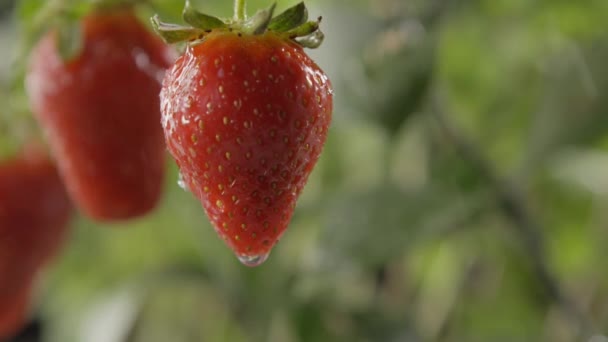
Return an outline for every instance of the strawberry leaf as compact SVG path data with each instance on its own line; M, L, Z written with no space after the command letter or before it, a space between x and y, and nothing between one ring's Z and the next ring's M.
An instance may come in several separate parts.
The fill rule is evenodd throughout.
M191 6L190 1L186 1L184 9L182 15L183 20L194 27L203 30L209 30L219 28L223 28L227 26L223 21L218 18L202 13L198 11Z
M58 27L58 39L57 41L59 54L64 62L67 62L76 57L81 51L83 46L82 41L82 33L79 22L75 20L67 20L60 23Z
M304 47L314 49L314 48L318 48L322 43L324 39L324 35L323 32L317 29L316 31L309 35L308 36L295 38L296 42L300 45Z
M279 32L284 32L290 30L299 26L303 24L307 21L308 17L308 12L305 3L301 2L296 5L286 10L282 13L271 20L267 28Z
M263 10L259 10L255 15L250 18L243 24L243 28L245 32L249 32L253 34L260 34L264 33L267 29L271 21L276 5L274 2L269 8Z
M191 41L204 38L203 37L208 33L203 30L196 28L183 26L172 24L165 23L161 22L157 15L151 18L152 27L161 37L165 42L169 44L187 41Z
M319 30L319 25L321 20L320 16L317 21L310 21L303 24L297 27L292 29L285 32L290 38L302 37L307 36Z

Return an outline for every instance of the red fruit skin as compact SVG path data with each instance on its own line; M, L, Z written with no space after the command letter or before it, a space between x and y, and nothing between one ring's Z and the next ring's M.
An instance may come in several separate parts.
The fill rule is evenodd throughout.
M102 221L129 219L144 215L155 207L160 197L164 175L165 145L160 125L159 94L163 75L174 59L174 51L144 27L130 10L123 9L90 14L82 20L83 51L74 59L64 63L58 55L55 32L50 32L40 40L32 53L26 83L32 109L45 132L65 183L71 196L82 211L92 218Z
M68 225L72 211L72 206L56 169L48 157L36 150L31 150L17 158L0 163L0 337L12 332L24 316L27 305L27 291L37 271L53 258L62 246L68 231Z
M332 87L324 72L306 55L301 47L272 33L255 36L224 32L212 32L200 44L188 47L165 77L161 94L162 121L168 148L179 166L185 184L201 202L216 231L240 257L254 257L268 254L288 225L298 197L322 150L330 123L332 110Z
M31 291L31 283L28 283L11 293L0 293L0 341L4 341L5 339L9 339L17 333L25 324L28 318L28 309L30 301Z

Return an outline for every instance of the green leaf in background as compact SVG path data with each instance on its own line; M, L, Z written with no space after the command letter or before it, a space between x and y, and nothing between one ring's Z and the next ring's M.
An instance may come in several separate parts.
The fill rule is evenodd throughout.
M135 326L126 342L159 342L172 340L177 341L217 341L221 340L240 341L247 341L245 333L239 325L237 320L230 314L228 302L224 294L209 286L199 279L175 277L177 278L165 282L148 291Z
M22 24L28 24L32 23L36 15L45 4L48 1L42 0L31 0L27 1L21 1L17 2L16 12L18 17Z
M452 229L475 217L478 206L476 196L469 199L442 192L437 189L424 189L420 191L407 192L401 191L391 186L382 186L367 192L337 198L330 205L324 225L323 243L331 245L338 257L355 260L364 265L381 265L407 251L408 246L414 245L423 237L434 236L438 238Z
M426 33L420 23L414 22L402 22L381 33L366 46L364 57L361 62L361 74L358 78L358 82L351 82L345 85L352 93L354 103L366 109L367 119L373 122L377 122L393 136L397 134L402 126L412 115L421 110L433 75L436 38L430 33Z
M539 109L530 133L530 146L528 152L529 163L536 162L541 158L550 161L552 156L566 146L592 146L608 134L608 119L604 112L608 105L608 100L602 95L608 91L608 72L605 67L605 61L608 56L608 33L603 38L587 45L578 45L571 41L566 41L561 44L559 49L547 58L547 64L552 66L553 72L546 75L546 88L542 105Z

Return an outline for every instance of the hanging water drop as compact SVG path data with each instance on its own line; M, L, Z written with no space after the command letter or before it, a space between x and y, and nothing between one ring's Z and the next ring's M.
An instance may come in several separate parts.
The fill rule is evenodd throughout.
M178 173L178 178L177 182L178 186L184 190L185 191L189 191L189 190L186 183L183 178L183 176L180 171L180 173Z
M269 253L265 254L255 255L237 255L237 257L241 263L245 265L245 266L254 267L259 266L265 262L268 259Z

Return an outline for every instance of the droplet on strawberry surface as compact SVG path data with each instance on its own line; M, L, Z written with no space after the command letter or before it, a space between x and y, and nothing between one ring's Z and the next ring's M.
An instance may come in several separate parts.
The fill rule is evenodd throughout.
M257 255L237 255L238 260L243 264L247 266L254 267L259 266L265 262L268 258L269 257L269 253L265 254Z
M177 185L184 190L184 191L189 192L189 189L186 183L183 178L183 176L180 171L180 173L178 173Z

